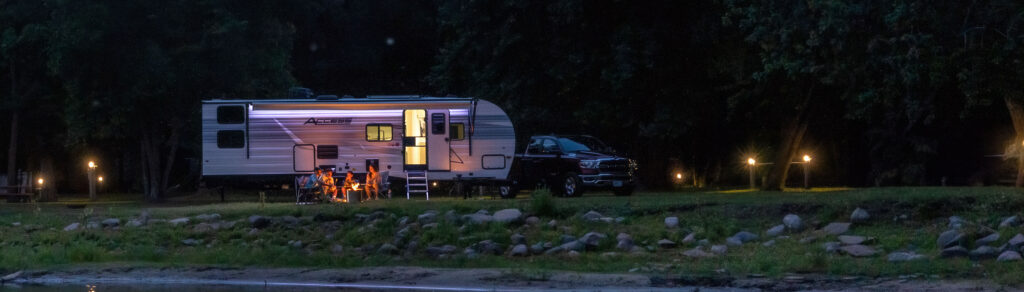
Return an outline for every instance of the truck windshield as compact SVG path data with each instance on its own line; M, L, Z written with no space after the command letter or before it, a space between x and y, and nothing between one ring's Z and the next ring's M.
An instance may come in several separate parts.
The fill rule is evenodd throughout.
M582 151L592 151L589 147L585 145L568 138L558 138L558 141L561 146L562 150L567 153Z

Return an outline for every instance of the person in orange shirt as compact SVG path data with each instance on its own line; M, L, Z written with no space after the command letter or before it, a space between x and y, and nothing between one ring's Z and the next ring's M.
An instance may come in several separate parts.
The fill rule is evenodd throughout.
M331 201L337 201L337 196L338 190L336 186L334 177L333 176L333 170L328 169L321 178L321 180L325 196L326 195L331 195Z

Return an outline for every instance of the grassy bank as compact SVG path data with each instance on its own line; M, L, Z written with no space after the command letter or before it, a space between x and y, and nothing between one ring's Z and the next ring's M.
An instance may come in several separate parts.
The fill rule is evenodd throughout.
M1019 215L1024 206L1024 192L1018 189L989 187L981 188L912 188L828 189L794 192L721 192L639 193L629 198L593 193L580 198L531 199L526 193L514 200L455 199L374 201L362 204L297 206L289 203L235 203L192 205L150 205L132 202L100 203L73 210L62 204L0 204L0 269L51 268L84 264L125 264L155 266L223 265L227 266L336 267L411 265L438 267L504 267L524 277L543 279L547 269L595 272L626 272L631 270L668 276L744 276L752 273L773 276L795 273L871 276L921 275L960 278L992 278L1002 283L1024 283L1024 262L970 261L966 259L941 259L935 242L937 235L947 229L948 216L956 215L975 223L964 228L970 240L985 235L984 226L994 227L1006 216ZM868 223L855 225L848 234L876 237L880 256L862 258L826 253L820 244L833 238L823 238L811 243L797 242L811 232L794 233L767 248L758 242L730 248L725 255L697 260L681 255L693 245L634 254L615 250L617 233L629 233L639 247L653 246L661 238L678 242L691 232L713 244L724 244L726 238L741 230L761 234L788 213L799 214L807 225L819 226L836 221L848 222L851 211L858 207L868 210L873 218ZM542 223L533 225L492 223L467 226L439 217L436 228L412 228L418 246L411 255L391 255L374 252L380 244L392 242L402 217L414 218L428 210L469 214L482 209L493 212L504 208L519 208L527 215L537 215ZM488 238L508 248L511 234L522 233L530 244L540 241L558 242L563 233L578 237L592 230L609 235L597 248L574 257L566 255L536 255L520 258L483 255L477 258L460 257L463 248ZM148 209L153 218L170 219L218 212L224 221L241 221L232 227L208 232L197 231L194 223L178 226L160 222L140 227L85 229L67 232L61 229L73 222L97 221L114 216L124 223ZM304 222L295 226L275 225L254 232L246 220L251 215L299 217ZM890 264L884 255L895 250L914 250L930 259ZM427 246L454 244L460 249L448 259L436 259L423 252ZM579 216L590 210L625 219L622 223L588 222ZM367 214L377 211L387 214L372 224L356 220L358 214ZM1024 229L1016 227L999 230L1002 235L996 247ZM662 222L666 216L679 216L679 228L667 229ZM186 239L202 240L202 245L188 246L181 242ZM339 253L335 245L344 247Z

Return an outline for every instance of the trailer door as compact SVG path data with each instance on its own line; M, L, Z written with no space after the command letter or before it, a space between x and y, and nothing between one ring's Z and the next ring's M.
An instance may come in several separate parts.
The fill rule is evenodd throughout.
M408 109L403 112L404 127L402 141L404 161L403 166L404 170L427 170L427 134L426 110L420 109Z
M428 110L430 128L428 132L427 144L428 148L428 156L427 161L429 166L427 170L438 171L450 171L450 155L449 120L449 109L439 109L437 110Z
M295 172L313 172L316 164L315 148L313 144L297 144L293 146L293 167Z

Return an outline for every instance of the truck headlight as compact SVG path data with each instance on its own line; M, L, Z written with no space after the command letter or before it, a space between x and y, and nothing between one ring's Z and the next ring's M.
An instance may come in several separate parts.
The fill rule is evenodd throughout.
M597 169L600 163L600 161L596 160L580 160L579 164L580 168L591 169Z

